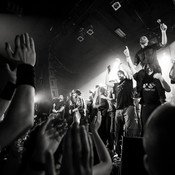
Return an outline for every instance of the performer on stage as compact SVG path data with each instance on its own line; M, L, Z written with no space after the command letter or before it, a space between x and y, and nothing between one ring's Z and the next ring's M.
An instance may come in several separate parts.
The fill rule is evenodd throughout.
M160 21L156 21L160 24L161 34L161 42L157 43L151 43L147 37L145 36L141 36L140 39L140 44L141 48L136 54L134 60L134 65L136 65L136 66L140 64L142 68L138 73L137 78L137 93L136 97L140 97L140 94L142 86L142 82L144 77L146 73L146 70L145 72L147 65L153 67L154 74L155 73L162 73L162 72L161 68L157 59L157 55L156 51L161 48L165 46L167 43L167 37L166 33L167 29L167 26L159 20Z
M59 97L55 99L54 100L54 104L53 102L51 113L52 113L56 114L59 118L63 119L64 118L65 110L65 104L63 95L59 95Z
M141 104L141 117L140 115L142 126L142 136L143 136L145 125L148 119L151 114L157 107L166 102L166 98L165 91L170 93L171 89L169 85L162 76L161 73L159 73L155 72L154 65L150 64L147 64L145 68L145 74L142 81L143 85L141 87L140 96L141 98L139 103ZM132 73L136 80L136 82L140 72L136 72L129 53L128 47L126 47L126 48L124 51L125 56Z

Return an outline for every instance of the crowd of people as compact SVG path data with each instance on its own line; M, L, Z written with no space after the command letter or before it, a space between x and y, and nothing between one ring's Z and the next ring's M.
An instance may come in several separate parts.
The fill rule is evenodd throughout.
M42 120L37 120L37 115L35 116L34 100L35 92L35 69L36 57L35 44L33 38L27 33L15 36L15 45L13 50L8 42L6 48L7 57L15 62L16 66L12 68L8 63L4 66L9 77L0 95L0 114L1 118L0 125L0 174L29 175L105 175L119 174L121 171L114 171L114 158L122 158L122 138L126 136L129 137L143 137L143 144L145 151L144 161L145 169L151 174L160 175L165 173L174 174L174 151L172 142L173 138L173 126L175 106L166 102L166 97L165 92L170 92L171 88L162 76L161 68L158 63L155 50L167 44L166 32L167 28L166 24L161 24L162 40L160 44L148 44L148 39L144 35L140 40L141 49L136 55L136 64L141 63L143 69L137 72L130 56L128 46L124 51L130 72L123 67L120 60L116 60L118 65L116 72L116 79L111 81L109 77L111 72L111 66L107 66L105 84L104 86L96 85L94 91L90 90L89 100L85 101L79 89L73 89L66 98L62 95L53 99L48 116ZM133 81L137 81L137 86L133 87Z

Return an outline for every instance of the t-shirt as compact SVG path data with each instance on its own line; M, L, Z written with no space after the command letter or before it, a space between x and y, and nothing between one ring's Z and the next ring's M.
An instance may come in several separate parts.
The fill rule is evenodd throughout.
M115 83L114 86L114 93L116 97L117 106L116 109L122 109L131 105L133 105L133 83L132 79L127 79L127 78L121 81L119 82L121 83Z
M65 106L65 102L63 101L58 101L54 104L56 104L55 108L56 110L60 110L62 106Z
M142 67L143 67L148 64L153 65L156 67L157 71L157 72L161 72L161 68L157 59L157 55L156 51L162 47L160 43L154 43L156 44L151 44L145 47L146 48L141 48L136 54L134 60L134 64L137 65L140 63Z
M141 98L140 103L143 104L152 104L157 105L155 104L159 105L161 104L160 101L160 96L158 92L158 87L159 88L159 92L160 91L164 93L165 91L160 82L160 81L154 78L153 77L154 73L150 75L146 74L143 80L143 83L141 93Z

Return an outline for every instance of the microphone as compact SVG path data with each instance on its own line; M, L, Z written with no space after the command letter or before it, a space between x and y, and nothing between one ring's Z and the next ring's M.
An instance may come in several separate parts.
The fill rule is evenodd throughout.
M158 19L157 22L160 26L161 28L161 30L165 31L166 30L166 26L164 24L161 20L162 19Z
M158 18L157 23L161 25L162 24L163 24L161 21L161 19L159 19Z

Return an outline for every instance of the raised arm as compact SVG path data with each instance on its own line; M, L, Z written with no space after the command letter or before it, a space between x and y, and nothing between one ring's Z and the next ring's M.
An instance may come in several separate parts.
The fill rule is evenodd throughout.
M160 27L162 36L162 41L161 42L164 47L167 43L167 34L166 33L167 27L163 22L161 25L160 23Z
M171 91L171 87L169 85L165 80L160 73L156 73L155 75L154 73L154 78L159 79L160 82L162 86L165 90L166 92L170 92Z
M136 73L136 70L130 56L129 50L127 46L126 47L124 51L124 54L126 58L126 60L131 71L133 75Z
M112 168L112 161L108 151L100 137L98 133L98 128L100 127L101 121L101 115L99 111L97 115L98 116L95 116L90 126L91 128L92 136L97 152L100 162L94 166L93 167L93 175L110 175Z
M105 82L106 85L111 88L114 86L114 83L109 81L109 74L111 71L111 67L112 66L108 65L106 73Z
M6 68L8 81L1 93L0 96L0 117L2 117L4 113L5 113L9 106L15 90L16 88L16 69L12 70L10 68L9 64L6 64Z
M17 76L16 91L9 107L6 115L4 119L0 124L0 144L2 148L8 145L9 144L21 135L33 125L34 113L34 97L35 93L34 82L34 67L36 60L36 56L34 42L32 38L27 34L23 34L19 36L16 36L15 41L15 49L13 52L9 44L7 44L6 50L8 54L11 59L19 60L23 64L18 65L17 70Z
M86 129L85 126L81 125L80 125L76 122L74 122L70 128L68 130L65 137L64 147L62 164L61 169L61 175L92 175L93 157L93 148L92 143L90 137L89 137Z

